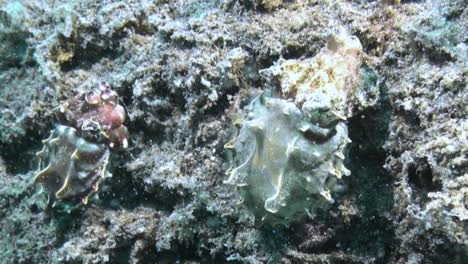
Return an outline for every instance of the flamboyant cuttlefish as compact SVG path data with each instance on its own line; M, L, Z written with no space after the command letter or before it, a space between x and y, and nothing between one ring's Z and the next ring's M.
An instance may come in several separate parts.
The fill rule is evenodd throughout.
M121 146L127 149L129 134L127 128L123 124L126 117L125 109L119 102L117 93L110 88L106 83L101 83L98 88L88 93L80 94L75 97L61 103L57 114L61 124L57 125L51 132L50 136L43 141L44 147L36 154L39 158L39 169L34 178L35 183L41 183L46 187L49 193L49 203L53 208L59 201L68 211L81 204L87 204L90 196L98 190L100 182L106 175L109 161L110 149L115 146Z
M267 89L245 109L246 114L241 121L237 120L239 127L236 137L225 145L232 157L231 168L226 172L229 177L225 183L235 185L240 192L244 201L254 212L257 216L266 222L288 224L315 214L318 208L325 208L334 200L332 194L342 188L340 181L343 175L350 175L350 171L344 167L345 147L350 141L345 120L353 115L352 100L359 89L360 79L360 68L362 60L362 46L357 38L348 34L345 30L339 30L335 35L331 36L326 47L313 58L285 60L281 59L271 67L260 72L266 80Z

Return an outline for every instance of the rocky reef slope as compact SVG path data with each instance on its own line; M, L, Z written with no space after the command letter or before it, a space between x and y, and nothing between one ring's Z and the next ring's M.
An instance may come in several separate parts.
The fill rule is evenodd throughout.
M409 1L389 0L367 1L184 0L25 1L0 0L0 249L0 263L358 263L466 263L468 254L468 184L467 59L468 13L466 1ZM352 174L343 178L344 188L331 206L315 212L315 216L287 226L273 226L262 223L232 186L224 184L229 164L224 145L234 136L233 116L267 87L258 71L272 67L279 60L312 58L325 46L328 35L341 26L361 41L363 65L375 73L366 77L380 89L378 101L346 121L350 141L345 152L345 166ZM113 151L110 157L109 176L100 184L98 195L86 205L69 213L47 208L47 192L32 183L38 160L34 154L42 148L41 143L57 121L54 110L61 102L90 89L102 81L108 82L120 96L127 113L126 125L131 136L127 148Z

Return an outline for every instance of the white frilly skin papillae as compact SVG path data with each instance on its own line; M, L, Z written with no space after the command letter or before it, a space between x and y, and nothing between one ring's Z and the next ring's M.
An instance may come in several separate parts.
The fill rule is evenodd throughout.
M316 208L325 206L333 201L331 193L341 186L336 183L343 176L351 173L343 166L344 156L344 148L349 141L346 125L339 122L334 129L329 131L329 135L314 135L313 129L303 129L315 126L305 119L298 108L292 103L282 99L272 98L265 94L253 101L251 112L244 121L239 133L232 146L235 153L232 169L226 183L236 185L247 193L246 198L254 200L246 202L262 206L265 211L280 216L287 221L297 219L298 215L313 214Z

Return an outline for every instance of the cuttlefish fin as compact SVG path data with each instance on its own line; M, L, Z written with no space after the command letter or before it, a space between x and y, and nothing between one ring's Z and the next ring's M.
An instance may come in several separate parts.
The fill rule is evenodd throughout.
M50 163L47 167L37 173L34 177L34 182L36 183L41 181L51 173L52 169Z
M67 174L67 175L63 184L61 188L57 191L55 195L57 199L61 199L65 194L68 189L68 188L70 185L70 174Z

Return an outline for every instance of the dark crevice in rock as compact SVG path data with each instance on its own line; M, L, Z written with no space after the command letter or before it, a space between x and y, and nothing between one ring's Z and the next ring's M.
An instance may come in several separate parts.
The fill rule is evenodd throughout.
M11 142L8 144L0 144L0 156L5 162L7 168L7 172L13 174L22 174L26 173L31 170L37 170L37 159L35 153L41 149L41 140L47 136L43 131L28 131L26 136Z
M265 56L266 54L262 56L261 54L256 54L257 60L258 69L266 69L271 67L280 57L278 54L274 55L269 55Z
M126 243L120 243L115 251L110 254L109 259L111 263L122 264L130 263L130 259L131 247L128 242Z
M53 221L55 229L55 237L56 239L54 244L58 249L71 238L75 235L73 231L78 230L83 223L83 216L85 208L80 208L69 213L55 210L53 209L48 209L48 221Z
M303 46L296 45L294 46L290 45L290 46L285 47L282 52L282 57L285 59L297 59L303 56L307 56L307 46L303 45Z
M181 262L187 263L191 262L196 263L211 263L211 257L207 252L205 257L200 257L197 253L197 249L194 244L196 243L184 244L177 242L173 242L171 246L171 250L167 250L159 252L157 252L156 257L159 263L167 264L172 263L183 263ZM194 237L193 241L198 241L198 239ZM217 261L212 263L218 263ZM222 263L224 262L219 262Z
M62 71L67 72L77 68L89 69L96 63L105 58L112 60L116 60L121 54L115 50L119 50L114 47L101 48L96 45L88 44L88 48L84 49L80 47L75 50L73 56L70 60L65 62L60 65Z
M383 167L387 156L382 146L388 137L388 127L390 119L390 103L383 93L380 104L372 108L366 110L350 119L348 125L350 138L352 142L347 149L346 167L351 170L351 176L345 178L347 189L342 198L355 197L354 205L359 212L359 217L352 217L349 224L337 226L335 242L340 243L341 247L362 256L374 256L378 263L385 263L390 261L395 245L394 228L388 213L392 210L394 202L393 185L393 179Z
M421 124L421 120L420 119L415 111L407 111L402 109L402 115L407 123L409 124L411 128L417 128L419 129Z
M409 164L408 171L408 182L410 186L413 191L415 202L423 206L428 200L428 192L442 191L442 184L434 178L432 170L430 165L426 159L421 159L416 162Z
M415 164L410 164L408 170L408 180L411 186L418 191L426 193L431 192L438 191L442 190L442 186L440 182L436 181L433 177L432 169L428 163L427 159L423 159Z

